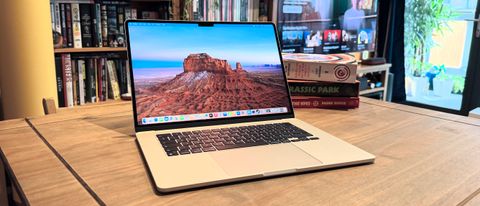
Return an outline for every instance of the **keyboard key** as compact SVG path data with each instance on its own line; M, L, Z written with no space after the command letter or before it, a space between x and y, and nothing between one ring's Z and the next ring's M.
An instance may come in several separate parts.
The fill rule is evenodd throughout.
M212 147L212 144L208 143L209 144L201 144L201 147L204 148Z
M205 147L207 148L203 148L201 149L205 152L215 151L215 148L213 147Z
M188 150L180 150L179 154L180 153L182 155L190 154L190 151Z
M226 145L220 146L216 146L214 147L218 150L222 150L238 148L250 147L254 146L267 145L267 143L263 143L260 142L256 143L242 144Z
M199 148L193 148L189 151L191 151L191 153L200 153L203 151Z
M167 155L170 156L174 156L178 155L178 152L176 151L171 151L167 152Z
M211 145L215 146L223 146L224 144L220 142L216 142Z
M312 140L319 140L319 138L317 137L312 137L308 139Z

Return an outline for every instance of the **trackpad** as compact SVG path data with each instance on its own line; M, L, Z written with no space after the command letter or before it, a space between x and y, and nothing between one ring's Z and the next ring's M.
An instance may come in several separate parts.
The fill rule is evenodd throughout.
M210 154L212 157L228 175L236 177L241 176L259 175L284 171L295 171L293 169L311 167L321 165L321 162L306 153L302 150L291 144L276 144L278 145L259 146L240 149L227 150L216 152Z

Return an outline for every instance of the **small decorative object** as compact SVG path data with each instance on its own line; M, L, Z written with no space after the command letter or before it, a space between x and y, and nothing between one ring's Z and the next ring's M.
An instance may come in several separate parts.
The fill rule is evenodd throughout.
M56 31L52 31L53 39L54 48L62 48L63 44L63 37L60 33Z
M124 47L125 45L125 37L123 35L119 34L116 36L116 39L117 45L113 47Z

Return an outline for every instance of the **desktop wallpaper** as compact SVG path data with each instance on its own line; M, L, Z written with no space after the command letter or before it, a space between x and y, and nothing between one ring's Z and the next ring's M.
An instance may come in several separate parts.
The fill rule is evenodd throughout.
M239 25L218 24L213 27L199 27L195 24L179 24L143 23L130 22L129 27L131 54L134 78L137 112L137 121L141 124L142 118L164 116L241 110L280 107L289 107L288 92L286 87L273 29L271 25Z

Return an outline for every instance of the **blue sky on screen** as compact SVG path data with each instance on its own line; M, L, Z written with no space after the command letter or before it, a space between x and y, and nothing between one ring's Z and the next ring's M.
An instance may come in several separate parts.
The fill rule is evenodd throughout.
M187 24L143 23L130 22L129 28L131 52L134 68L178 67L189 54L198 53L207 53L214 58L225 59L232 65L236 62L240 62L245 65L280 64L274 31L272 25L240 25L218 24L213 27L198 27L197 24Z

